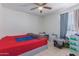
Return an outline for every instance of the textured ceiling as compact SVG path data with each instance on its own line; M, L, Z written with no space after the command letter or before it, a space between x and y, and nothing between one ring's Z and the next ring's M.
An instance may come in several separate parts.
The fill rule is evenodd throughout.
M75 3L49 3L45 6L49 6L53 8L51 10L45 9L43 9L43 13L40 13L38 9L34 10L31 11L30 9L34 7L36 7L38 6L33 3L3 3L2 5L5 7L15 10L27 13L31 14L40 15L45 15L51 13L56 10L64 8L68 8L73 6L77 4Z

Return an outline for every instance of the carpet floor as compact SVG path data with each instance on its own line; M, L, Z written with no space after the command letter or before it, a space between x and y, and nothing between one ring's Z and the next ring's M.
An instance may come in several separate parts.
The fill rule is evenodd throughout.
M69 54L69 49L65 48L60 49L53 46L53 43L49 41L48 44L48 49L45 50L40 52L41 53L39 53L34 56L68 56Z

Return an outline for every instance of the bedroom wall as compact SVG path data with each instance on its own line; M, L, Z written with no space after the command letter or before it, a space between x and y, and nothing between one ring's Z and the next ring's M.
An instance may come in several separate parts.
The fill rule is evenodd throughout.
M2 16L3 18L2 13L2 5L0 3L0 37L4 36L3 35L3 23Z
M51 34L53 34L53 33L58 35L59 37L60 31L60 21L58 13L53 13L50 15L48 15L43 18L44 19L43 23L44 21L43 25L44 23L43 27L44 26L43 30L50 35L50 40L51 38Z
M0 5L0 38L5 36L6 35L12 35L25 34L29 32L34 32L35 33L42 32L46 32L51 36L52 33L54 33L58 35L59 37L60 35L60 14L67 12L70 12L74 10L79 8L79 5L72 7L68 9L64 9L55 11L53 13L40 17L41 16L32 15L25 13L13 10L6 8L1 6L1 3Z
M3 32L2 35L0 34L1 37L8 35L19 35L17 34L21 35L19 34L25 34L31 32L29 33L33 32L31 33L37 33L42 31L41 27L40 29L41 25L41 17L40 16L32 15L25 13L13 10L3 7L1 7L0 10L2 9L2 11L1 10L0 12L3 12L1 13L3 14L0 13L0 15L3 16L1 20L1 16L0 18L0 28L2 27L4 28L0 29L0 31ZM1 23L2 23L2 24L1 25Z

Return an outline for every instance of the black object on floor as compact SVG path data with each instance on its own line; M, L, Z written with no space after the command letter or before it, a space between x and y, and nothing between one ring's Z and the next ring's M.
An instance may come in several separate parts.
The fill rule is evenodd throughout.
M57 47L61 49L62 47L63 49L63 43L62 45L58 44L59 43L55 40L53 41L54 43L54 47Z
M69 56L77 56L75 54L71 54L70 52Z

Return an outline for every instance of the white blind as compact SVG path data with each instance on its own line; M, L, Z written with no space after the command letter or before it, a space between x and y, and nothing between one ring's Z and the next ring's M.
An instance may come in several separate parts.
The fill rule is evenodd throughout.
M78 9L74 11L74 16L75 28L78 33L79 31L79 9Z
M67 37L70 36L70 35L75 33L76 32L75 29L75 20L74 16L75 18L74 14L75 16L74 11L70 11L72 12L69 12L68 20L67 33L66 35Z

